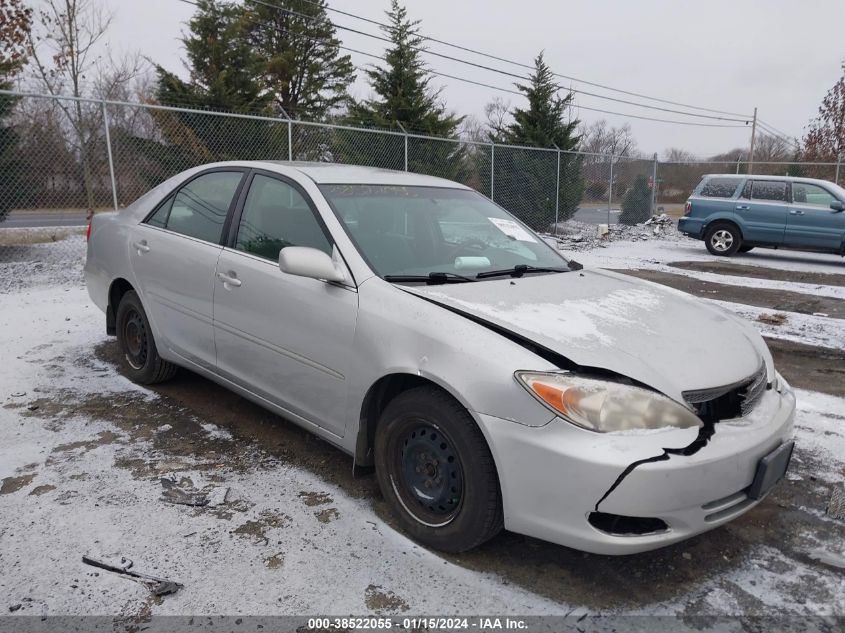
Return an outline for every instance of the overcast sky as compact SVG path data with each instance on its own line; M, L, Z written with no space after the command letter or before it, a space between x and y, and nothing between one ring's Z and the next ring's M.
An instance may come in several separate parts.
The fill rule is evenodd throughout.
M790 135L801 136L809 119L814 116L825 93L838 79L845 56L845 1L729 0L684 1L672 0L613 0L576 2L556 0L407 0L410 17L421 19L423 34L528 64L541 49L554 72L612 87L702 107L750 114L757 105L760 119ZM109 38L115 48L126 50L134 47L168 69L182 72L183 51L179 39L194 8L177 0L102 0L116 15ZM657 123L581 110L577 114L586 122L605 117L613 126L629 121L641 151L663 153L668 147L680 147L703 156L749 144L750 128L709 128ZM450 110L482 117L484 105L497 95L517 105L520 97L436 76ZM427 55L431 70L511 89L514 78ZM614 111L683 121L720 123L581 95L576 96L579 105ZM381 21L389 0L329 0L330 6ZM384 42L338 30L339 37L349 46L381 55ZM525 69L433 44L430 49L518 73ZM330 14L336 23L375 33L377 27L346 16ZM572 82L572 87L633 101L641 99ZM368 86L360 77L352 90L356 97L369 96ZM361 68L374 61L353 53L353 62ZM670 108L676 107L647 100L647 104Z

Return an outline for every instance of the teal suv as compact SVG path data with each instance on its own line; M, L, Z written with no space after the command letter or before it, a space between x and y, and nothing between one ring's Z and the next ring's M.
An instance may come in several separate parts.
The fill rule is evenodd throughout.
M686 202L684 216L679 220L678 229L687 236L704 240L707 248L713 255L730 256L737 252L746 252L755 247L807 250L845 255L845 189L830 182L817 179L767 176L706 175Z

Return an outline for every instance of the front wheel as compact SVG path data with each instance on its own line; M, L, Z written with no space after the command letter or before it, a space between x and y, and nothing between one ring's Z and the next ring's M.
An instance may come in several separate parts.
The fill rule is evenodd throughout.
M418 387L401 394L389 403L379 420L375 443L375 466L380 488L405 530L424 545L447 552L462 552L477 546L496 535L503 526L502 506L497 475L491 453L479 428L465 409L449 395L434 387Z
M711 254L719 256L730 256L736 253L741 246L741 235L738 229L735 225L727 223L716 223L707 229L705 236L705 243L708 250Z
M125 372L132 381L146 385L163 382L173 377L177 370L177 366L163 359L159 356L149 322L139 297L133 290L124 294L120 301L116 316L116 332L119 346L123 356Z

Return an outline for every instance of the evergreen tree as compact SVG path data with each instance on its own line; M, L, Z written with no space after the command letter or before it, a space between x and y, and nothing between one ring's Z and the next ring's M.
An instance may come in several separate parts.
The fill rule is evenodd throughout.
M622 203L622 211L619 218L619 223L627 225L634 225L644 222L650 218L652 214L651 188L650 190L647 177L643 175L637 175L632 186L628 191L625 196Z
M556 151L547 152L503 147L496 147L494 200L538 230L547 230L554 221L556 210L560 221L568 219L575 213L583 191L583 183L580 173L581 159L575 154L560 153L560 187L554 190L558 179L558 156ZM529 85L516 84L517 89L524 94L528 102L527 108L515 108L511 113L513 121L502 129L499 140L508 144L549 149L576 150L580 138L576 133L579 120L566 120L572 98L571 93L561 98L553 74L540 53L535 59Z
M190 78L187 82L162 67L157 68L156 98L162 104L191 109L253 114L272 114L270 93L261 85L261 61L246 37L243 6L214 0L198 0L196 12L188 24L189 33L182 40L187 53L186 63ZM233 159L287 158L287 124L188 112L154 111L153 115L166 140L167 144L151 143L145 139L123 139L128 144L148 158L149 181L154 182L175 172L204 162Z
M352 105L347 120L354 125L395 129L400 126L409 132L452 139L456 139L459 126L464 119L446 111L440 99L440 91L430 85L432 76L421 56L423 38L419 34L419 20L409 20L406 9L396 0L392 0L391 8L387 13L389 24L381 28L392 43L385 56L386 65L373 67L365 71L375 95L370 99ZM459 179L463 171L463 153L459 144L449 141L409 138L408 170L413 172L424 173ZM365 137L353 134L344 135L342 158L347 161L365 164L381 164L386 148L373 145L371 135ZM401 169L402 165L389 165ZM393 141L404 142L400 137Z
M258 59L257 67L262 87L272 96L273 102L292 117L307 120L319 120L348 101L348 87L355 79L355 70L349 55L341 55L335 28L327 14L325 0L312 1L296 0L273 0L262 4L250 3L246 5L242 21L243 29L247 34L250 47Z

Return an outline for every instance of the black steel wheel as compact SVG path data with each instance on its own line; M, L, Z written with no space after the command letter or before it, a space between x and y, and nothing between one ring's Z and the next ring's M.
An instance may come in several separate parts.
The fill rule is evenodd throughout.
M375 440L376 473L382 493L392 507L401 524L415 539L428 546L445 551L458 552L473 548L500 532L503 523L500 491L497 474L489 448L478 426L465 409L447 393L435 387L423 386L401 393L388 404L380 418Z
M124 361L124 370L132 381L142 384L154 384L168 380L174 376L177 370L177 366L161 358L158 352L149 322L139 297L134 291L128 291L123 295L117 308L116 321L116 333Z

